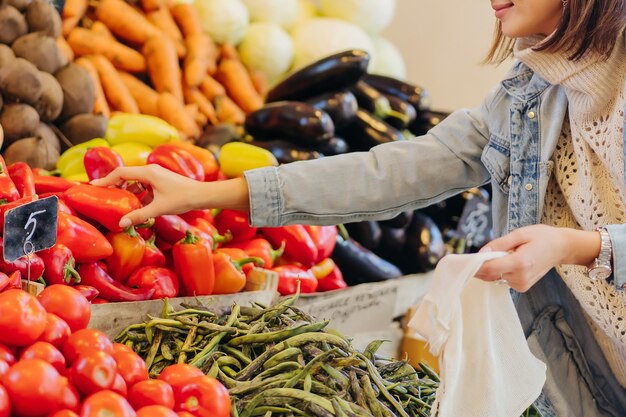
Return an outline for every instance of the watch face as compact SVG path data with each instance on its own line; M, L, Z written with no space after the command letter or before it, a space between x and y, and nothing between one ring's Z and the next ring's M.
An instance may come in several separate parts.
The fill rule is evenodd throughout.
M589 277L593 280L605 280L611 276L612 270L610 267L604 266L597 266L595 267L589 271Z

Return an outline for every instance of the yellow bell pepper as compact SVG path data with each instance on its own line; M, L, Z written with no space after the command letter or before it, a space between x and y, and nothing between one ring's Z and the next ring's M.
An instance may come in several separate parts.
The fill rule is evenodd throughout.
M83 158L78 156L69 161L65 166L63 170L60 170L61 177L68 178L75 175L82 174L86 174L86 170L84 165Z
M66 179L73 181L81 182L85 183L89 183L90 181L88 176L87 173L77 173L79 174L75 174L68 177Z
M157 117L147 115L135 114L117 113L110 118L107 127L105 137L111 145L117 145L128 142L141 143L151 147L155 147L161 144L172 141L179 140L179 134L176 128L172 126L163 120Z
M229 178L237 177L243 175L244 171L257 168L271 166L277 166L278 162L272 153L267 150L250 144L239 142L231 142L222 146L220 150L219 159L221 171Z
M57 169L62 172L66 169L67 165L71 163L73 160L78 159L82 160L84 156L88 149L95 147L109 147L108 142L104 139L100 138L96 138L82 143L72 147L66 150L59 158L57 162Z
M122 143L114 146L113 145L111 149L117 152L121 156L125 166L142 166L146 164L147 158L152 151L152 148L142 143L132 142Z

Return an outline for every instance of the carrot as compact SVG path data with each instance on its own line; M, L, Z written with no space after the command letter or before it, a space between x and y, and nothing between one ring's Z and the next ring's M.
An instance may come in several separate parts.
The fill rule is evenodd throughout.
M269 83L267 78L262 72L258 71L249 71L251 80L257 92L261 97L265 97L269 90Z
M199 128L202 128L207 124L208 120L206 116L200 112L197 104L187 104L186 103L185 108L187 112L193 119L196 124Z
M125 72L119 72L119 75L125 85L137 103L141 113L155 116L159 116L157 103L159 95L157 92L132 75Z
M59 36L61 37L56 38L56 44L59 49L61 52L67 59L70 62L74 61L75 55L74 57L74 53L72 49L63 36Z
M187 54L184 63L184 79L186 84L191 87L196 87L201 83L207 74L215 73L217 65L215 58L216 47L211 38L203 33L186 36L185 43L187 47Z
M214 106L209 99L198 90L198 89L187 87L184 90L185 102L188 104L196 104L200 112L207 118L208 122L214 125L219 123Z
M87 10L88 6L88 0L66 0L63 8L62 17L62 34L66 35L70 33L72 29L74 29L85 14Z
M187 111L185 107L178 99L168 92L160 94L157 103L159 116L176 128L185 135L192 138L197 138L200 134L200 130L195 121Z
M240 60L240 57L238 52L236 48L231 44L222 44L219 50L219 54L221 58L226 59Z
M109 40L116 41L117 43L117 40L113 34L105 24L99 21L94 21L90 29L91 31L103 36L104 36Z
M203 33L202 25L197 11L192 4L186 3L179 3L171 8L171 13L178 26L180 27L185 38L191 35L196 34Z
M123 82L117 71L109 60L105 57L101 55L93 55L88 57L96 69L100 78L105 95L112 109L115 110L128 113L139 113L138 105Z
M116 41L108 39L107 35L103 35L84 28L75 28L69 35L67 39L69 44L77 56L94 55L104 55L116 68L131 72L142 72L146 70L146 60L139 52Z
M96 10L96 15L97 19L104 23L114 34L125 40L139 44L143 44L151 38L160 34L160 31L152 24L147 19L141 12L134 8L123 0L100 0Z
M244 112L248 113L257 110L263 106L263 99L257 92L251 80L248 72L244 65L239 61L232 59L222 59L219 65L216 75L217 80L225 87L228 94Z
M226 91L224 87L216 80L211 76L207 75L202 82L199 87L202 92L209 100L213 100L217 96L221 96L226 95Z
M165 4L163 0L141 0L140 2L143 9L146 13L161 9L165 6Z
M148 72L152 83L156 91L160 93L170 93L183 104L184 99L183 97L181 77L182 77L178 59L173 41L166 36L162 34L152 38L144 44L143 53L147 60Z
M214 98L214 103L218 120L221 122L236 124L242 125L245 121L245 114L242 109L238 107L236 103L228 96L224 95L225 96L218 96Z
M177 53L179 58L185 57L186 53L186 48L183 42L183 37L168 8L164 7L152 12L147 15L149 21L175 42Z
M94 114L101 114L107 117L111 116L110 115L110 109L104 93L100 78L96 69L92 62L88 59L83 57L76 59L75 64L85 68L91 77L92 77L95 88L96 94L96 98L93 110Z

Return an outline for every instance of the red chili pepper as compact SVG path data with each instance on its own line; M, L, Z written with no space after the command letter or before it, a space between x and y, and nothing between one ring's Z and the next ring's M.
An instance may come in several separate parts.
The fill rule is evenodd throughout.
M160 267L142 267L133 273L127 281L127 286L133 288L154 289L153 299L173 298L177 296L179 291L179 279L175 272L169 269Z
M8 203L0 204L0 233L4 233L4 219L6 212L12 209L20 206L24 204L29 203L35 200L35 196L31 196L29 197L25 197L15 201Z
M22 276L28 277L29 264L27 257L23 256L12 262L8 262L4 260L3 251L3 238L0 237L0 272L11 274L16 271L19 271ZM36 254L30 254L30 280L36 280L42 276L45 267L41 258Z
M245 287L246 281L246 276L243 270L243 266L254 264L261 265L264 261L260 258L252 257L248 257L243 251L239 252L233 252L240 250L233 248L225 250L230 252L226 252L223 250L216 251L213 255L213 262L215 274L215 285L213 290L213 294L230 294L239 292ZM235 256L241 257L235 260Z
M35 189L37 194L49 193L64 192L69 189L79 184L79 182L67 180L67 179L54 176L49 174L45 175L39 174L43 171L35 169L34 172L34 181Z
M304 226L308 233L311 237L318 251L318 256L315 263L318 263L332 255L336 243L336 239L338 234L337 226Z
M76 270L76 263L71 250L66 246L62 244L57 244L51 248L42 251L38 253L45 265L44 278L48 285L57 284L73 285L80 282L80 276Z
M73 209L68 206L64 199L64 193L60 192L49 192L51 193L46 193L40 194L38 195L40 199L49 198L47 197L56 196L58 199L58 209L60 212L64 212L68 214L75 215L76 215L76 213Z
M297 293L298 281L300 282L300 293L312 293L316 291L318 284L317 280L311 271L294 265L283 265L273 268L272 270L278 273L279 278L278 283L278 292L282 295L289 295Z
M331 273L322 278L318 278L318 284L317 291L322 292L331 291L345 288L348 286L344 279L340 269L337 265L334 265Z
M15 271L9 275L9 286L5 289L22 289L22 276L19 270Z
M7 202L11 202L20 199L20 194L9 174L4 158L0 154L0 200L6 200Z
M203 168L204 174L203 181L213 181L217 179L219 170L219 165L215 157L212 152L204 148L192 144L188 142L179 141L177 142L171 142L169 145L175 146L183 149L187 151L198 160Z
M156 147L150 154L147 159L147 164L157 164L169 170L189 178L199 181L203 181L205 176L204 170L200 162L192 154L185 150L170 144L163 144Z
M240 242L252 239L257 233L257 228L249 226L248 214L244 212L235 210L221 210L219 214L215 217L215 226L222 236L228 232L232 235L232 242Z
M68 204L81 215L94 220L106 227L108 230L116 232L122 230L119 226L119 222L122 217L131 212L142 207L140 200L133 194L123 189L98 187L86 184L81 184L70 189L65 192L65 199Z
M264 263L263 268L271 269L274 265L274 261L283 254L285 246L284 241L279 249L274 250L271 245L265 238L258 237L248 241L236 243L229 243L220 249L229 248L237 248L241 249L250 256L254 256L263 259Z
M141 263L140 267L161 267L165 266L166 262L165 256L161 250L155 245L156 235L152 233L152 235L146 242L145 251Z
M189 222L197 218L201 218L208 221L209 223L214 224L214 217L211 210L207 209L205 210L192 210L188 212L182 214L179 216L185 220L185 221Z
M36 194L34 180L34 175L29 165L24 162L15 162L8 167L8 173L16 187L21 197L28 197Z
M229 242L232 237L228 231L225 235L221 235L215 226L204 218L196 218L191 220L189 223L192 227L200 231L202 236L210 236L213 243L213 248L217 247L221 244L225 242Z
M111 232L107 235L107 239L113 248L113 253L106 261L110 274L116 281L124 283L129 276L140 267L146 248L146 244L143 238L136 232L133 226L121 232Z
M261 230L262 234L268 239L273 246L279 246L285 241L285 256L294 261L301 263L304 267L309 268L314 264L318 257L318 251L316 246L311 237L306 230L303 225L290 225L290 226L263 228Z
M102 263L98 262L80 264L79 271L83 283L93 287L99 291L99 297L109 301L119 302L128 301L142 301L150 299L154 293L154 289L131 289L116 281L109 275L103 267Z
M113 253L113 249L111 245L107 240L94 226L79 218L59 211L58 215L57 244L61 244L67 246L71 251L76 261L80 263L97 261L108 257Z
M187 292L187 295L208 295L212 294L215 283L215 276L211 250L202 239L187 231L184 239L175 244L172 250L174 266L175 271L181 279Z
M165 215L155 218L154 229L157 235L157 237L171 244L174 244L185 238L187 232L191 232L204 240L208 247L212 249L213 245L213 237L209 234L191 225L185 221L180 216L174 215Z
M10 280L9 276L4 273L1 273L0 271L0 292L4 291L2 290L8 289L7 287L9 286Z
M77 290L90 302L97 298L99 294L99 291L95 288L91 286L85 285L77 285L73 287Z
M122 158L116 151L106 147L96 147L88 149L85 154L83 160L86 172L90 180L102 178L106 176L116 168L124 166Z
M95 298L95 299L91 301L92 306L93 305L104 304L108 304L109 302L109 301L102 298Z

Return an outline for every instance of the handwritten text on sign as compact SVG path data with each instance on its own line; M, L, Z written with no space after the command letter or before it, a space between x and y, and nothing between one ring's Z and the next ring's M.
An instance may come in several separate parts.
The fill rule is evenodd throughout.
M58 199L55 195L51 197L34 201L30 203L22 205L10 210L5 214L4 225L4 247L3 256L5 261L11 262L29 253L33 253L38 251L52 247L56 243L57 231Z

